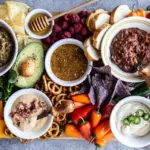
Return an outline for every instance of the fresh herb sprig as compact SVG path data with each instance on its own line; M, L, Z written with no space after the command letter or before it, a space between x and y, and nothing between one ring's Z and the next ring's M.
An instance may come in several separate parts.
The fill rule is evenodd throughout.
M4 103L6 102L8 98L12 93L14 89L15 83L17 79L17 75L16 71L12 70L9 71L9 72L4 75L0 77L0 99L4 101Z

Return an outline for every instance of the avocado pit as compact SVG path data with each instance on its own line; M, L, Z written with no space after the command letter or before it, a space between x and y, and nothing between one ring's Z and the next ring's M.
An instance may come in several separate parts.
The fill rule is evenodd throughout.
M29 58L22 63L21 64L19 68L19 73L21 76L28 77L32 76L34 73L36 68L36 64L34 59L33 58Z

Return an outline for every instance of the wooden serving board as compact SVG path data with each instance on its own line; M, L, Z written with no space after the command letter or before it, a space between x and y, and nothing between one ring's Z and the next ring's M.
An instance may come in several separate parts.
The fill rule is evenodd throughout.
M63 133L62 135L56 138L49 138L52 139L63 140L67 139L65 140L85 140L81 138L79 138L81 139L72 137L66 135L66 134ZM50 13L54 16L62 12L52 12ZM5 123L4 126L3 124L1 128L0 129L1 134L2 133L5 127ZM2 136L0 133L0 138L9 138L3 134ZM0 122L4 120L3 119L2 116L4 115L0 114ZM150 13L150 11L146 11L146 14ZM0 109L3 109L1 106L0 104ZM112 140L116 140L114 137ZM2 110L2 112L3 112L3 111Z

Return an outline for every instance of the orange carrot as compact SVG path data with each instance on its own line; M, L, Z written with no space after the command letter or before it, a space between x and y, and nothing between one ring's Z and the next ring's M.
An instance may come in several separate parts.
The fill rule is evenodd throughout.
M135 11L131 11L133 12L129 13L128 17L129 15L129 17L133 16L137 16L137 15Z
M138 10L130 12L128 16L135 16L146 17L146 13L145 10L141 9L138 9Z
M99 110L93 110L90 116L91 124L92 128L95 128L99 123L102 117L101 112L100 114Z
M0 120L4 119L3 118L3 102L4 101L0 100Z
M65 134L69 136L79 138L83 138L83 136L81 134L75 126L76 125L70 124L66 124L65 127Z
M146 16L145 10L141 9L138 9L136 12L137 16L144 17Z
M90 100L87 94L78 94L80 95L76 95L72 96L72 100L75 102L78 102L86 104L91 104Z
M6 135L5 134L4 129L5 131L6 125L4 120L0 120L0 138L12 138L10 136Z
M95 136L95 138L100 139L104 137L109 131L112 131L110 129L109 120L107 120L101 123L95 128L94 128L93 132Z
M109 131L104 137L100 139L97 139L93 142L100 147L104 147L113 137L113 135L111 131Z
M79 102L74 102L74 109L80 108L81 107L85 105L87 105Z

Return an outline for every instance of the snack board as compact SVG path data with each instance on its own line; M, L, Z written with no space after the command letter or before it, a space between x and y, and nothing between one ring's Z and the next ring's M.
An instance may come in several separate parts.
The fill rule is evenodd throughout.
M1 76L2 84L0 86L3 102L7 101L12 105L9 111L5 109L4 114L5 122L3 119L3 104L1 100L0 106L1 110L0 117L0 138L17 138L13 129L20 132L19 138L22 143L30 142L35 138L40 140L53 139L84 139L91 143L97 144L102 147L106 145L111 140L116 138L125 145L135 147L136 145L131 145L128 135L141 136L149 136L149 128L148 130L150 116L148 107L150 107L148 100L141 96L147 97L150 93L149 86L149 73L147 70L148 60L145 54L149 53L148 45L149 43L149 27L150 21L145 17L149 18L149 12L142 9L133 11L126 5L121 5L117 7L111 12L102 9L98 9L92 12L84 11L67 14L55 20L55 26L53 23L45 24L43 19L44 15L51 16L57 16L60 12L53 12L50 14L45 10L34 10L29 13L29 8L26 4L13 2L7 2L0 7L0 11L6 11L6 14L1 13L0 18L6 21L12 28L15 32L18 41L19 53L11 70L5 75ZM104 57L100 55L103 39L113 24L118 25L122 20L126 20L133 25L129 30L122 26L122 30L118 31L114 30L117 34L113 38L111 49L111 53L109 59L121 70L129 74L136 69L138 70L137 78L142 78L145 82L129 84L120 80L120 77L116 78L112 75L110 66L105 66L101 61L105 62ZM118 107L114 104L124 102L123 98L136 95L140 100L135 102L136 108L132 105L132 97L128 107L132 106L134 111L130 112L132 109L126 110L125 114L119 109L122 119L119 118L117 129L113 126L114 120L109 118L113 110L113 114ZM21 89L35 91L32 89L26 89L31 87L38 90L40 96L35 95L35 93L26 93L17 98L17 91ZM120 54L113 52L115 48L120 52L124 54L121 59L125 61L125 65L121 68L120 61ZM121 46L116 48L117 42L121 42L122 38L125 38L128 45ZM142 145L137 145L138 148L150 144L147 140L142 143L142 137L141 141L137 141ZM45 99L49 98L52 105L48 111L48 106ZM142 24L134 26L136 17L139 19ZM131 55L126 56L126 49L129 45ZM145 124L145 129L141 134L141 121ZM124 143L121 139L127 138L128 143ZM12 97L17 102L12 104ZM132 124L136 130L131 131ZM16 8L14 12L12 14L12 8ZM66 48L69 55L65 55ZM39 127L38 122L43 125L42 127ZM144 50L139 51L137 46ZM141 54L140 58L134 55ZM66 75L64 79L63 74L64 70ZM140 62L141 58L146 64ZM32 133L34 138L29 138ZM24 134L30 131L30 135ZM45 96L41 98L43 93ZM50 119L44 123L46 119ZM129 131L125 129L129 127ZM46 133L43 129L47 129ZM144 27L143 22L146 22ZM44 31L39 31L43 28ZM143 28L141 30L136 28ZM6 104L8 109L8 102ZM46 36L45 32L48 32Z

